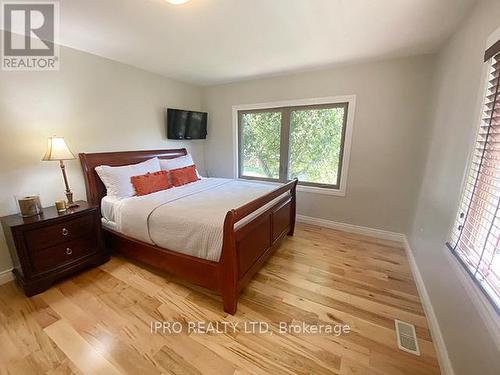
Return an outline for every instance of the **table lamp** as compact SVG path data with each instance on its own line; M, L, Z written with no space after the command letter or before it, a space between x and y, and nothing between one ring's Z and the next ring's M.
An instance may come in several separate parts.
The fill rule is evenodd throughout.
M65 189L65 194L67 198L67 207L70 208L78 207L78 204L73 202L73 194L69 187L69 186L65 170L64 160L72 160L76 158L65 143L64 138L60 137L53 136L48 138L48 143L47 150L42 160L45 161L59 161L62 172L66 190Z

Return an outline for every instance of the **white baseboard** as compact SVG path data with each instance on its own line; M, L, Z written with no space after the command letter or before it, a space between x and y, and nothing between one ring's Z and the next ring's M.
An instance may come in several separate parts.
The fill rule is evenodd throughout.
M297 215L296 218L298 222L339 230L347 232L370 236L381 239L404 242L405 238L404 234L393 232L377 229L361 226L331 221L329 220L317 218L301 215Z
M1 271L0 274L0 285L2 285L14 279L13 272L12 274L12 269L8 269L10 270Z
M445 344L437 319L426 288L407 238L404 236L403 243L410 266L425 313L434 345L436 350L441 372L444 375L454 375L454 372Z
M433 308L423 280L417 265L412 251L407 240L406 235L399 233L366 227L343 223L301 215L297 215L297 221L304 223L343 231L353 233L370 236L377 238L402 242L404 247L417 288L427 319L432 338L435 346L442 375L454 375L454 371L450 361L443 337Z

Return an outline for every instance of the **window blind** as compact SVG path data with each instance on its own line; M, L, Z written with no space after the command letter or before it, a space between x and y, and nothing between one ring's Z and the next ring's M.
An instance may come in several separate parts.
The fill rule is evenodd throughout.
M489 74L482 117L467 176L460 206L448 246L494 305L495 309L500 313L500 156L500 52L488 59Z

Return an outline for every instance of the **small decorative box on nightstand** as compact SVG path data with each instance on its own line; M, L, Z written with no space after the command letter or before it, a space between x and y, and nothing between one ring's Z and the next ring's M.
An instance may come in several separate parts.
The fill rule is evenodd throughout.
M43 208L43 215L26 218L16 215L2 217L1 222L14 265L14 275L27 296L35 295L49 288L54 281L87 267L102 264L110 258L103 244L99 208L82 201L78 201L79 207L69 209L65 212L59 214L55 207Z

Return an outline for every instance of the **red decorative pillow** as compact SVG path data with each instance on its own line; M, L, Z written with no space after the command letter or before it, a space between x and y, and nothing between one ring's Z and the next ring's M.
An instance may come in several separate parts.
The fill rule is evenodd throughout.
M170 177L173 185L176 186L181 186L189 183L198 181L198 177L196 173L196 169L195 165L185 167L176 169L169 170Z
M158 171L160 172L148 173L144 175L136 176L131 177L131 182L135 190L137 196L141 196L153 193L159 191L168 189L172 187L171 183L169 182L168 175L168 171Z

